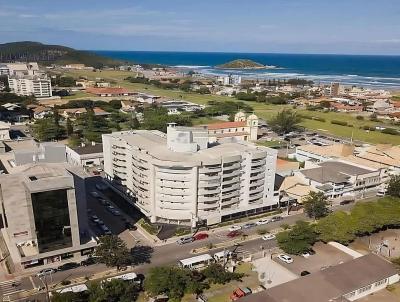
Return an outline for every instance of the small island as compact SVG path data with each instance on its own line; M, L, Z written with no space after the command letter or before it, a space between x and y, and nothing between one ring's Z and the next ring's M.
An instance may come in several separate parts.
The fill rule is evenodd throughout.
M274 69L278 67L274 66L264 65L263 64L247 59L238 59L225 63L226 64L217 65L216 68L221 69Z

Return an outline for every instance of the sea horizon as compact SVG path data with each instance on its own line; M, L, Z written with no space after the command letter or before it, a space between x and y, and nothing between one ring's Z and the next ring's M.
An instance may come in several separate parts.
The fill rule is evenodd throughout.
M192 69L198 72L210 75L216 75L236 74L245 78L274 79L301 78L323 83L339 82L345 85L352 85L377 88L400 89L400 55L336 54L319 54L269 53L225 52L163 51L130 51L108 50L90 50L95 53L120 60L140 64L157 64ZM240 70L227 70L215 69L216 66L237 59L249 59L267 65L276 66L280 69Z

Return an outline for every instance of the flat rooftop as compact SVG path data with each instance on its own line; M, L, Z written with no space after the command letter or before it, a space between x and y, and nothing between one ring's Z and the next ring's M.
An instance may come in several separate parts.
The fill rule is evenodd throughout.
M247 143L242 141L228 142L209 147L209 148L200 150L196 152L174 152L167 147L167 143L166 134L159 131L136 130L134 131L120 132L104 135L109 136L126 141L129 145L137 147L148 152L154 158L164 161L180 162L191 161L189 162L212 160L218 159L224 156L238 156L247 151L254 151L265 152L268 148Z

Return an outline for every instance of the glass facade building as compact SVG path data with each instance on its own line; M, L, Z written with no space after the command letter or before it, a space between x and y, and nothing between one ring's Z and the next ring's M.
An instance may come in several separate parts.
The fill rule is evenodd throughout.
M69 210L68 204L67 189L57 190L35 193L31 194L35 225L39 251L41 253L53 251L65 248L72 247L72 241Z

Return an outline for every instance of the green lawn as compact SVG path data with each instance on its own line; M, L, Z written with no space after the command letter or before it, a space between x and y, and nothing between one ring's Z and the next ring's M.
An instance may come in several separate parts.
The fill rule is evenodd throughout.
M63 100L67 100L83 98L92 98L93 96L93 94L90 94L83 91L79 91L77 92L76 92L72 95L64 97L62 97Z

